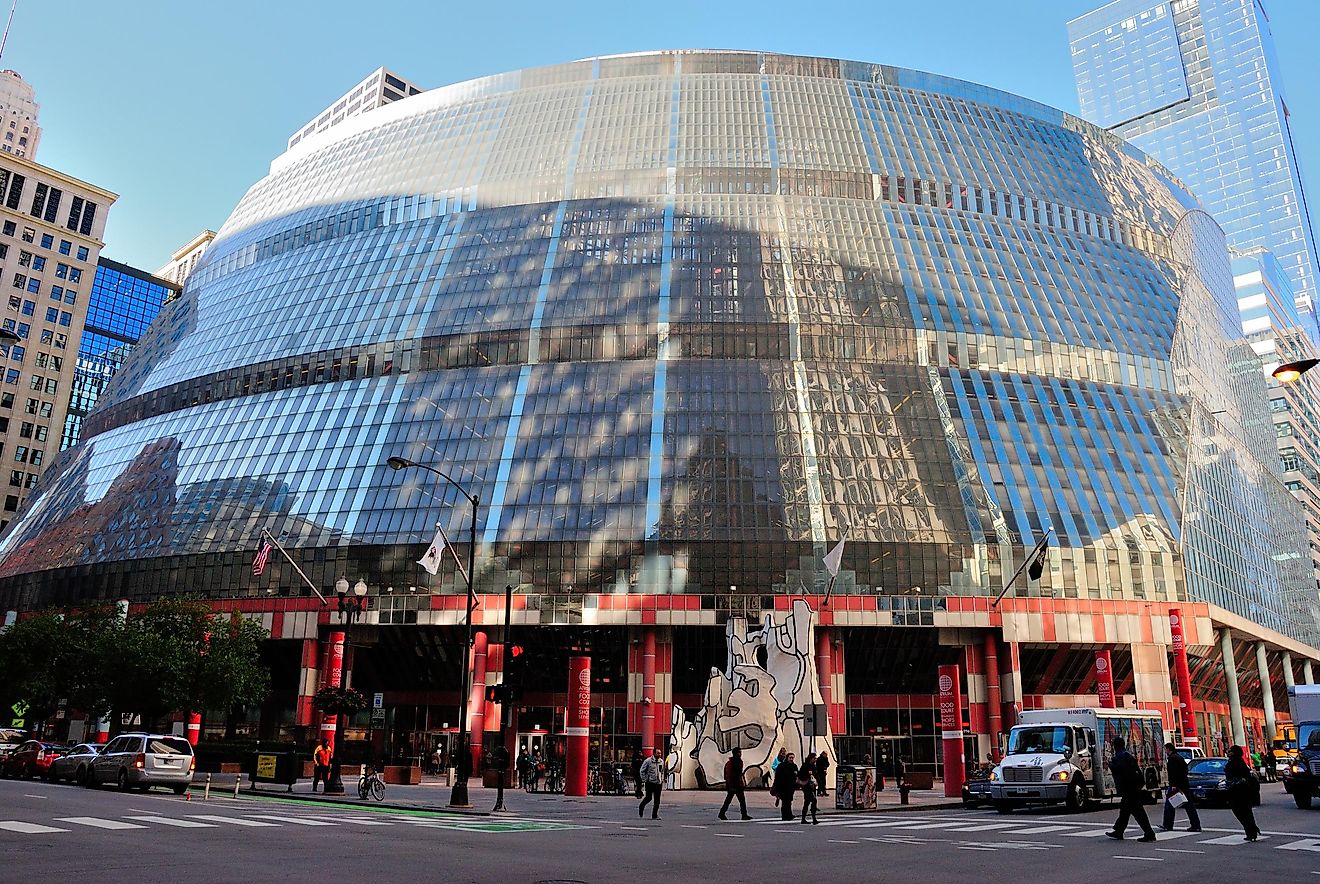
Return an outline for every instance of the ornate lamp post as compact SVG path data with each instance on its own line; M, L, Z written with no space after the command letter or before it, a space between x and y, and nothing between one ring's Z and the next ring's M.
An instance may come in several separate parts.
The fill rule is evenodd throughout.
M459 752L456 778L451 792L450 807L469 807L468 784L472 761L468 743L468 699L470 690L468 653L473 641L473 628L472 617L474 594L476 536L479 501L479 496L471 494L459 483L443 471L431 466L395 456L387 458L387 464L396 471L412 467L423 469L443 479L456 489L471 505L470 544L468 553L467 582L468 595L465 622L466 638L459 661L461 671L459 703Z
M367 593L369 589L362 580L357 581L350 594L350 587L346 578L342 577L335 584L338 611L341 621L345 626L345 644L351 648L352 626L359 620L368 607ZM345 790L341 776L341 759L344 742L343 736L346 713L341 711L336 717L335 741L330 778L325 787L325 794L344 794Z

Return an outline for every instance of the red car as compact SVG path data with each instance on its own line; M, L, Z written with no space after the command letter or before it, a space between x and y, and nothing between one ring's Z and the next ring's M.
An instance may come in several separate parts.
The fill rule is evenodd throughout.
M6 777L19 776L29 779L39 775L43 779L49 779L51 774L51 765L67 748L59 744L34 740L29 740L7 755L0 762L0 774Z

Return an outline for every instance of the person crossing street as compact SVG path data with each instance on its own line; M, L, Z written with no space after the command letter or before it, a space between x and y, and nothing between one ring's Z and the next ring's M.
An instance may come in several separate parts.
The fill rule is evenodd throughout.
M732 755L725 765L724 772L726 795L723 805L719 813L719 819L727 821L727 814L731 801L736 797L738 801L742 820L746 821L751 819L747 812L746 801L744 791L745 786L744 779L745 775L741 749L735 747L732 751Z
M1115 737L1112 742L1114 753L1109 765L1120 800L1120 811L1113 830L1104 833L1113 840L1123 840L1130 818L1134 818L1144 833L1139 842L1155 842L1156 838L1143 805L1145 782L1136 759L1126 750L1123 738Z
M1176 796L1182 795L1181 805L1187 814L1190 832L1201 832L1201 825L1198 813L1193 801L1190 787L1188 765L1172 744L1166 742L1165 746L1169 788L1165 802L1161 830L1172 831L1177 807L1174 803Z
M659 812L661 797L661 791L664 773L658 749L653 748L651 753L642 764L640 770L640 777L645 787L645 796L639 805L638 813L641 818L648 803L653 803L651 819L659 819Z

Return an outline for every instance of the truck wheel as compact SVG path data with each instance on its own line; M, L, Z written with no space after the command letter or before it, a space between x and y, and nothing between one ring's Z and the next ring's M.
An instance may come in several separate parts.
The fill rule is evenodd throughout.
M1069 787L1066 798L1066 806L1069 812L1075 813L1081 812L1085 809L1088 802L1086 787L1080 783L1074 782Z
M1012 806L1009 802L1000 801L994 802L994 806L997 812L1002 815L1009 815L1012 811Z
M1312 796L1308 793L1297 791L1292 794L1298 809L1310 809L1312 804Z

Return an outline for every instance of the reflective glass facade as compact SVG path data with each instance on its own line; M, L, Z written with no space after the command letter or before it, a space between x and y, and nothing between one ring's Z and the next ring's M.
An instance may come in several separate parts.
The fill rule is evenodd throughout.
M1289 114L1268 20L1260 0L1115 0L1069 23L1069 37L1082 115L1133 143L1180 176L1222 226L1232 247L1244 250L1262 246L1272 251L1286 270L1312 337L1318 336L1314 307L1318 267L1314 233L1289 125Z
M1178 601L1190 593L1297 636L1312 630L1283 601L1290 578L1274 553L1294 540L1285 523L1272 533L1274 488L1288 504L1271 447L1262 381L1246 365L1223 234L1165 170L1099 128L1038 104L968 83L878 65L748 52L671 52L597 59L500 75L427 92L353 120L283 155L241 201L177 299L167 303L33 503L0 545L0 603L183 590L235 596L259 591L246 571L261 526L283 533L313 579L328 586L343 571L401 587L420 582L416 560L438 517L464 550L470 510L423 471L393 473L383 461L392 454L440 467L478 497L479 589L521 585L553 622L577 623L587 594L684 594L726 611L740 599L824 587L823 551L846 532L849 540L835 591L889 610L946 596L993 596L1049 525L1059 537L1043 581L1022 591L1067 598ZM462 591L461 581L436 579L434 592ZM1183 539L1183 506L1199 520Z
M99 258L90 293L87 315L80 342L73 386L61 441L61 451L78 443L83 419L95 404L108 381L121 366L167 298L178 293L178 287L148 273L105 258Z

